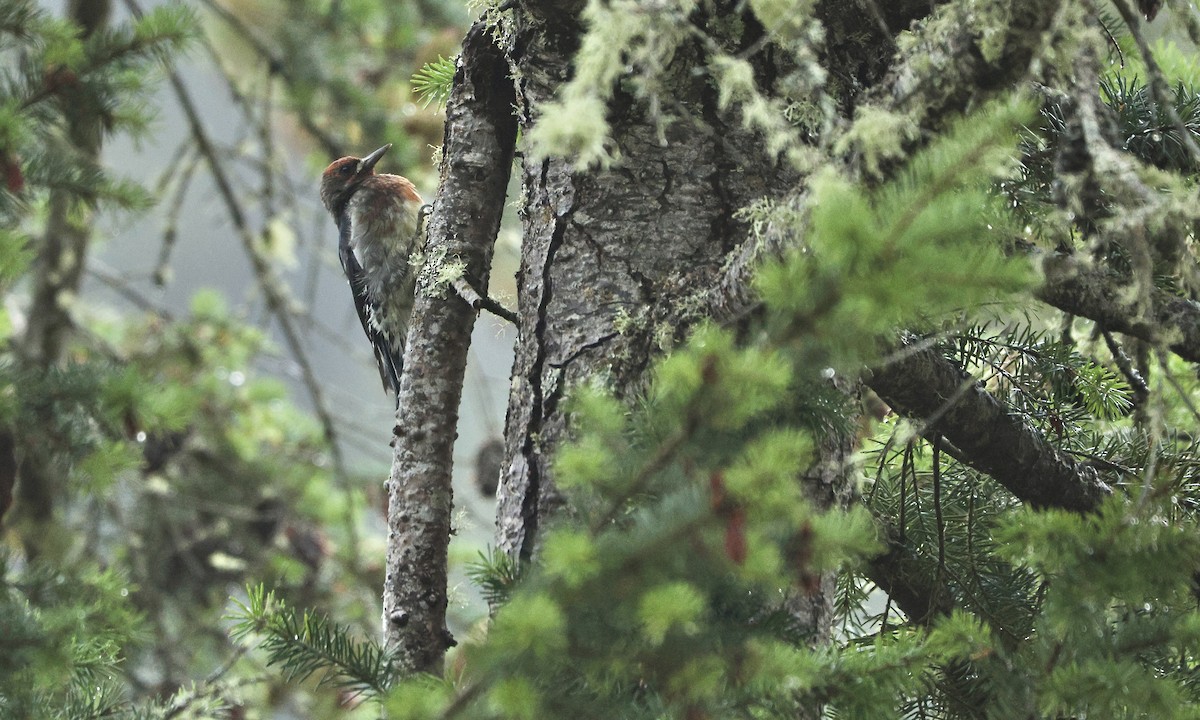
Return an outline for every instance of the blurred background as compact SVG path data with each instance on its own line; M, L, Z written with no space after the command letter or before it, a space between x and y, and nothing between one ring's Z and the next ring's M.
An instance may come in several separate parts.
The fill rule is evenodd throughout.
M113 656L122 668L113 685L123 698L165 698L214 673L237 717L322 717L356 712L354 693L258 677L252 638L240 643L229 636L238 601L261 584L288 605L334 619L358 638L378 638L386 531L384 486L392 456L393 400L385 393L336 256L337 229L317 198L320 172L332 159L394 144L377 169L410 177L427 202L435 195L443 117L440 97L414 92L414 74L446 73L476 8L452 0L30 0L31 16L14 4L14 22L30 22L0 51L20 107L47 109L12 134L0 117L0 160L18 158L23 188L8 180L17 204L0 207L19 240L39 254L55 233L55 199L66 192L53 176L56 153L88 168L98 164L97 188L65 214L87 251L78 287L60 292L71 324L61 355L15 364L15 399L4 408L23 469L14 509L4 517L0 570L77 579L102 567L91 604L133 611ZM451 547L451 631L470 633L488 611L466 573L491 540L496 478L515 328L485 313L475 323L455 453L455 535ZM3 331L28 345L47 312L37 304L40 256L5 295ZM507 217L497 246L490 294L511 307L520 242L515 217ZM44 507L21 496L40 474L48 481ZM55 661L67 671L74 635L63 628ZM75 127L100 127L95 143L79 143ZM77 376L90 382L64 395L55 384ZM71 435L42 431L71 417ZM0 718L14 700L0 686ZM0 639L0 658L20 661Z
M191 0L203 35L174 66L233 186L250 229L263 239L278 281L291 301L289 308L349 472L380 512L368 538L382 555L383 483L390 469L393 407L380 382L371 347L364 337L336 253L337 231L316 192L324 166L341 155L361 156L388 142L395 143L377 169L409 177L427 202L436 195L436 151L442 141L443 111L437 102L426 103L412 91L412 77L427 63L454 57L471 16L466 4L457 0L412 3L269 0ZM196 149L196 140L176 90L162 82L150 101L156 116L144 134L115 136L103 149L103 163L115 173L148 185L158 200L146 214L113 213L103 215L83 291L84 307L121 314L144 303L173 316L185 313L198 293L217 293L238 317L264 330L271 346L250 368L229 368L232 382L252 371L285 380L290 400L311 413L317 410L298 358L289 349L214 180ZM487 313L481 313L474 329L455 454L455 505L461 509L455 556L472 557L492 538L493 495L479 492L478 482L495 484L495 477L477 477L477 465L502 438L515 327ZM491 283L492 294L512 307L520 230L509 211L497 247ZM476 592L463 583L456 622L468 623L482 611ZM129 7L117 0L112 22L128 22ZM65 12L65 0L40 0L50 10ZM171 4L168 0L141 0L140 7Z

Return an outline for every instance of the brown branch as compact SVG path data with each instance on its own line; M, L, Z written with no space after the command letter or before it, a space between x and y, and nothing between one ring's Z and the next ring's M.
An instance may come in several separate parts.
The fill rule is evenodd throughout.
M516 325L519 321L516 315L485 293L480 293L465 276L458 276L451 283L452 287L461 299L468 303L473 310L485 309L495 315Z
M913 50L892 71L868 101L890 111L910 114L923 130L937 129L952 117L1000 91L1007 91L1025 75L1042 42L1042 33L1049 27L1061 4L1052 0L1010 0L1006 3L996 3L995 13L981 13L967 3L953 3L939 8L914 34ZM1008 17L1008 22L998 24L996 17Z
M1119 332L1155 344L1163 344L1182 358L1191 362L1200 362L1200 303L1177 296L1158 288L1150 290L1151 307L1143 318L1135 308L1136 296L1116 272L1100 266L1090 266L1069 255L1049 255L1042 262L1046 281L1035 293L1036 298L1065 312L1094 321L1105 330Z
M447 555L452 501L451 477L454 442L474 309L436 281L438 267L427 267L422 271L407 340L399 395L392 470L388 482L389 535L383 604L386 645L396 654L400 671L441 674L445 649L453 642L445 628ZM426 257L451 257L465 264L465 275L480 279L478 289L485 294L493 246L498 231L515 147L514 92L504 57L493 44L490 27L476 22L464 41L462 57L448 103L439 193L428 222Z
M963 452L968 465L992 477L1021 500L1037 507L1051 507L1084 512L1093 510L1111 491L1099 478L1095 469L1085 465L1051 445L1042 434L1006 407L965 371L932 348L912 347L912 338L906 338L892 360L870 372L866 383L898 413L916 419L935 417L924 430L926 435L941 434Z
M950 614L955 604L953 594L946 585L929 576L927 563L913 554L902 539L895 536L894 530L888 530L885 552L870 559L864 569L866 576L890 597L911 622L925 626L940 617Z

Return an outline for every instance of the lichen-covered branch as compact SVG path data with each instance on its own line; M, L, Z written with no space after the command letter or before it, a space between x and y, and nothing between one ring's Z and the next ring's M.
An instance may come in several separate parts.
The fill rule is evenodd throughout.
M972 376L932 348L919 346L907 338L890 360L870 372L866 383L898 413L927 423L923 432L943 435L962 452L968 465L994 478L1018 498L1036 507L1051 507L1083 512L1093 510L1111 491L1099 478L1095 469L1081 463L1051 445L1044 436L993 396Z
M1113 271L1101 266L1088 266L1075 257L1065 255L1050 255L1043 260L1046 281L1035 293L1038 299L1067 313L1092 320L1106 330L1118 332L1155 344L1163 344L1185 360L1200 363L1200 303L1155 288L1150 291L1150 309L1144 316L1136 311L1137 294Z
M1043 36L1058 11L1059 3L1048 0L1009 0L1005 1L949 3L922 21L907 42L903 60L869 96L868 102L892 112L909 114L915 125L924 130L936 129L953 116L963 112L971 102L978 102L998 91L1006 91L1027 72L1030 63L1042 46Z
M436 268L425 267L420 280L407 342L399 394L392 469L388 482L388 539L383 617L387 646L396 653L400 671L440 673L445 652L453 642L444 624L447 601L447 547L450 535L452 454L466 362L475 310L437 279ZM499 227L514 150L517 123L512 115L513 93L507 64L492 40L491 28L479 22L468 32L448 105L439 191L427 227L426 257L454 259L482 293L486 291L493 246Z

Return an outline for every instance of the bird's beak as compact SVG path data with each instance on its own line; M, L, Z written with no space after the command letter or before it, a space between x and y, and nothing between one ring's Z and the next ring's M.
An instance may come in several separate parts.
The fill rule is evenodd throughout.
M371 172L376 164L382 157L392 146L390 143L377 149L361 159L358 165L356 175L363 175Z

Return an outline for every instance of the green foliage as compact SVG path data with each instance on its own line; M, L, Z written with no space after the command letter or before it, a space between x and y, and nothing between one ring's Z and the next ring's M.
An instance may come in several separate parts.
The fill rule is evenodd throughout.
M1059 512L1015 513L996 530L1002 556L1035 570L1044 584L1033 635L1013 657L1021 668L1043 668L1036 675L1029 673L1042 712L1049 714L1096 712L1108 717L1193 717L1197 699L1193 670L1200 645L1200 614L1195 609L1193 571L1200 559L1196 528L1190 523L1162 523L1153 504L1131 509L1125 502L1115 499L1094 516L1084 517Z
M200 29L186 3L158 7L131 21L98 27L89 33L25 0L0 6L0 243L0 340L0 505L6 549L0 576L0 712L3 718L220 718L256 705L267 708L292 701L231 643L220 623L230 584L268 581L290 601L335 608L341 616L376 627L376 597L333 590L333 583L359 588L357 528L365 502L349 488L331 488L328 442L314 421L287 402L285 386L258 373L263 355L274 352L264 335L212 293L197 294L191 313L116 312L67 282L56 296L69 310L62 349L46 360L29 358L30 321L48 310L28 301L32 256L57 242L56 212L97 242L104 227L92 210L139 211L156 199L155 192L105 167L96 152L109 136L144 132L160 67L175 61ZM318 715L338 705L338 693L317 688L306 699ZM314 615L305 627L317 639L342 631Z
M439 106L444 105L450 94L456 70L456 59L439 56L437 60L426 64L412 76L412 86L420 97L423 107L427 107L432 104Z
M270 343L213 294L199 294L186 318L110 318L86 313L61 365L31 368L8 346L0 360L0 437L52 467L60 512L44 525L6 525L14 537L45 529L37 560L7 563L0 574L0 715L74 718L224 716L275 705L309 679L303 712L323 718L345 699L378 699L390 717L798 717L820 712L827 717L1193 717L1200 698L1193 570L1200 564L1194 368L1164 362L1147 390L1099 329L1011 308L1032 280L1012 240L1065 250L1126 210L1132 192L1101 176L1096 216L1064 221L1054 183L1075 119L1069 106L1046 103L1037 131L1027 102L993 101L929 138L911 119L864 103L853 117L837 117L817 55L829 48L809 0L755 0L726 18L688 1L587 3L575 72L537 122L531 156L562 152L582 166L621 159L608 127L614 100L632 102L667 139L672 82L700 77L722 122L758 133L764 155L803 173L804 198L763 198L738 216L757 232L795 239L795 250L760 273L765 330L698 328L684 347L656 364L634 406L593 384L569 394L574 440L554 456L554 480L571 509L541 533L534 565L491 550L468 571L496 612L488 634L463 642L449 678L395 678L392 657L374 641L377 606L354 591L379 574L357 558L358 493L330 489L326 441L312 420L288 405L283 387L252 370ZM51 191L82 207L144 208L151 194L96 165L66 108L97 118L100 135L145 128L144 98L157 65L172 60L195 23L178 4L87 38L23 0L0 5L0 144L0 291L20 287ZM425 105L443 102L455 72L446 47L419 47L438 9L395 3L306 1L263 5L262 23L240 27L213 5L213 21L259 55L308 130L335 152L331 132L356 145L418 147L398 125L415 90ZM1090 516L1028 510L996 483L965 465L929 425L861 420L853 406L854 380L900 327L930 332L928 342L975 375L1006 410L1115 487L1114 498ZM1098 91L1111 116L1122 176L1175 194L1166 227L1176 235L1176 261L1192 259L1191 159L1167 116L1133 70L1104 79ZM912 579L942 587L955 610L918 622L878 595L862 574L881 550L881 533L913 557ZM861 439L862 501L847 507L802 491L831 446L847 447ZM1175 110L1194 137L1200 108L1185 57L1170 66ZM807 603L836 583L837 635L813 637ZM250 587L231 615L237 650L217 630L229 585ZM1087 248L1123 273L1135 262L1130 246ZM1175 293L1190 286L1162 261L1157 283ZM778 77L761 74L757 55L785 56ZM7 308L0 312L0 337L12 343L18 329ZM997 38L978 41L984 60L999 59ZM1132 348L1143 373L1150 350Z
M248 7L240 6L214 13L214 31L228 72L240 91L254 97L261 75L244 69L251 66L278 79L285 106L320 144L312 163L321 168L337 155L356 154L388 142L393 144L388 161L400 164L406 176L419 180L425 155L423 148L441 142L441 124L432 113L413 112L415 102L438 102L418 89L411 79L432 68L436 72L446 67L434 58L456 54L459 43L458 29L470 21L464 3L411 4L374 1L332 2L325 0L259 0Z
M888 423L868 453L875 475L865 499L875 515L889 519L894 531L932 579L944 578L959 607L984 623L994 641L972 653L968 664L941 664L927 669L928 685L913 698L912 715L944 713L948 717L1010 717L1033 708L1043 716L1190 717L1197 701L1194 666L1197 652L1193 571L1200 561L1190 505L1198 456L1192 439L1172 434L1156 437L1125 425L1143 411L1123 376L1108 367L1091 344L1037 329L1037 317L1021 316L979 324L947 337L942 351L983 378L989 390L1061 448L1095 466L1118 490L1117 496L1092 516L1023 508L993 482L950 457L942 445L915 440L907 423ZM880 614L854 615L863 602L862 585L849 580L841 588L847 634L872 634L903 618L890 604Z
M77 143L93 144L99 140L91 135L144 130L148 115L137 98L148 89L155 66L182 48L194 31L194 20L187 8L178 5L158 7L137 21L81 38L73 25L36 10L28 0L18 0L11 9L9 32L0 32L0 52L21 59L0 74L0 159L5 160L6 181L20 174L26 197L44 188L65 191L87 203L109 203L122 207L144 207L148 201L144 190L132 183L112 177L74 147ZM13 227L24 210L17 192L0 192L0 225ZM85 129L71 118L94 118L93 129Z
M520 566L507 555L489 547L486 552L480 552L478 561L469 564L466 569L467 575L476 586L480 588L484 599L491 607L507 601L517 584Z
M114 573L85 568L60 571L41 565L14 567L7 556L0 556L0 624L6 629L0 638L0 715L7 717L83 718L130 717L130 708L118 678L117 668L121 658L121 649L141 628L142 618L127 605L129 585Z
M1131 79L1119 75L1102 79L1100 86L1101 97L1115 112L1123 148L1143 161L1161 168L1182 171L1195 171L1197 162L1189 154L1175 125L1164 108L1155 101L1146 83L1135 76ZM1180 82L1172 90L1175 112L1181 120L1185 130L1195 140L1200 138L1200 96Z
M257 634L262 636L261 647L266 651L269 665L280 665L288 681L302 680L315 673L323 673L319 683L378 697L387 690L394 677L393 663L389 655L372 640L351 640L351 629L332 622L326 617L309 611L298 612L260 585L247 588L247 601L234 600L237 609L227 618L235 621L230 634L244 643Z
M992 104L965 118L911 160L895 181L869 192L830 170L812 179L804 247L790 252L782 261L768 264L758 276L758 287L773 315L776 332L820 348L811 361L849 370L873 358L877 342L901 326L935 322L956 311L976 306L1025 286L1031 278L1027 266L1004 258L1000 246L1005 237L1005 217L989 191L991 178L1010 164L1018 128L1030 116L1029 106L1016 100Z
M498 610L486 640L467 643L461 650L465 675L458 680L460 713L473 717L656 716L682 714L686 709L741 716L765 700L789 709L836 690L822 682L836 658L803 648L804 636L787 611L788 602L803 602L802 585L877 548L870 518L858 510L816 510L795 482L810 464L812 439L804 427L779 428L778 418L804 415L792 412L793 371L787 357L777 352L735 348L729 333L702 327L681 350L656 365L645 405L632 413L598 387L581 387L570 400L577 436L559 455L555 476L570 493L574 518L545 534L538 564L525 569L513 588L510 566L492 559L476 568L489 587L503 587L508 600ZM388 702L388 708L409 717L434 717L443 688L404 682ZM779 577L800 578L797 589L780 591ZM413 704L432 709L415 713Z
M1133 411L1132 393L1125 378L1118 373L1046 331L1033 328L1028 317L1012 324L1009 331L999 334L985 324L974 325L950 336L946 354L964 367L980 374L991 386L994 392L1044 431L1069 442L1096 420L1118 420Z
M1113 129L1121 147L1140 162L1163 169L1188 173L1196 171L1195 160L1187 150L1175 124L1153 96L1143 77L1127 70L1103 76L1098 86L1099 97L1112 112ZM1070 128L1072 109L1058 99L1046 101L1040 111L1039 121L1027 128L1022 137L1022 161L1014 176L1001 182L1001 189L1025 222L1040 230L1044 229L1043 220L1055 207L1053 184L1064 180L1053 161L1063 150L1063 141L1077 135L1077 129ZM1174 109L1188 134L1195 140L1200 140L1200 102L1194 86L1177 80L1170 90ZM1050 236L1058 242L1071 234L1060 227ZM1096 198L1107 206L1111 201ZM1189 55L1186 62L1194 62Z

